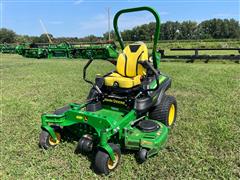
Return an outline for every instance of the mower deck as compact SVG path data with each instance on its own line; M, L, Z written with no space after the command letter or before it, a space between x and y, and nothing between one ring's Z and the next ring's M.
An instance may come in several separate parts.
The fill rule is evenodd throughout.
M161 123L154 120L150 120L155 123L158 128L154 130L150 131L146 131L142 130L138 127L138 123L143 120L147 120L147 117L136 120L136 116L135 111L128 111L115 107L107 106L103 106L103 108L95 112L91 112L85 111L86 104L70 104L69 107L71 108L59 115L53 114L42 114L42 128L48 130L53 139L57 140L57 137L54 132L54 128L50 125L61 126L59 127L70 126L78 123L77 131L75 131L75 136L80 137L87 133L94 138L101 137L105 139L105 142L109 141L108 136L111 141L123 140L124 144L123 144L126 149L135 149L146 148L150 150L148 156L151 156L157 153L162 146L166 142L168 133L168 128ZM100 144L101 147L107 150L106 144L102 143L104 144ZM113 134L117 134L112 139L110 138Z

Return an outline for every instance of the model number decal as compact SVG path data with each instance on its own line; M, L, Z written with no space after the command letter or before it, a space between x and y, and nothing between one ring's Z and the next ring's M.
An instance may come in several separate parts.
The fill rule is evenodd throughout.
M108 102L112 102L113 103L125 105L125 102L124 101L120 101L115 99L104 99L104 101Z

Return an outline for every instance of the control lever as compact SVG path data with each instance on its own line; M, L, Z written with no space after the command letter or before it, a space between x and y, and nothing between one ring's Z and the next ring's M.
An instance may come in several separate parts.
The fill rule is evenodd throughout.
M155 88L151 89L147 89L144 91L154 91L159 88L159 82L158 78L159 72L154 68L150 62L147 61L149 60L144 60L146 61L139 61L138 63L142 65L142 66L148 70L151 70L153 73L154 74L157 85Z
M97 91L100 95L104 95L103 94L99 87L95 84L89 80L86 79L86 71L90 64L92 63L93 59L94 58L90 58L86 65L84 66L83 71L83 77L84 81L92 85Z

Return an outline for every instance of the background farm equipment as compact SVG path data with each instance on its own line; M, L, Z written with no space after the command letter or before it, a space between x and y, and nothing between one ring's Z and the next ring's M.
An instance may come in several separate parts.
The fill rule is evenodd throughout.
M25 57L34 58L71 58L88 59L90 56L94 59L102 59L110 61L114 63L114 59L118 56L117 46L112 42L111 43L63 43L59 44L37 43L28 43L17 45L15 50L14 47L16 45L2 44L0 45L0 49L2 53L17 53ZM218 61L226 60L238 63L240 62L240 50L238 41L222 42L206 42L210 45L204 45L205 41L201 42L195 42L195 44L188 44L192 41L184 41L178 44L171 42L166 41L165 43L160 43L159 47L162 47L158 51L161 55L163 61L184 61L188 63L192 63L196 60L200 60L207 63L211 60ZM185 46L188 45L187 48L181 48ZM223 43L225 47L221 47ZM132 42L129 40L128 44ZM150 49L152 48L150 45Z
M117 58L118 54L117 49L116 51L116 46L115 46L111 44L101 44L99 45L90 45L78 47L74 48L71 52L72 57L75 58L90 59L88 58L99 59L105 59L103 60L109 59L113 59Z
M48 53L47 57L50 58L65 58L63 57L67 58L71 58L71 53L69 53L73 50L73 46L70 44L66 42L58 44L49 44L48 49L47 47Z
M33 58L39 58L37 59L43 58L47 58L48 56L48 50L46 44L40 44L30 43L26 43L24 44L18 45L16 48L16 52L20 55L24 56L22 57Z
M16 52L15 47L16 49L16 45L14 44L9 44L3 43L5 44L1 44L0 47L0 52L2 53L11 54L15 54Z
M64 43L56 44L51 44L29 43L18 45L16 48L16 52L20 55L30 58L62 58L71 58L90 59L88 58L98 59L111 60L117 58L118 54L118 52L115 44L98 43L90 44L72 44L65 42Z

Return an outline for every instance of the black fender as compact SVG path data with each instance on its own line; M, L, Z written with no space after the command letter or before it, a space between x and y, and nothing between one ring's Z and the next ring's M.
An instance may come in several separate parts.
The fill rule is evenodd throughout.
M155 102L153 106L155 106L159 105L165 93L171 86L172 81L170 78L168 79L161 85L160 86L160 92L158 96L157 101Z
M138 98L135 100L134 109L136 109L137 112L141 114L149 111L149 109L153 107L158 105L161 102L162 98L167 90L171 87L171 79L169 78L164 81L164 82L160 84L158 89L155 91L150 93L149 96L141 98Z

